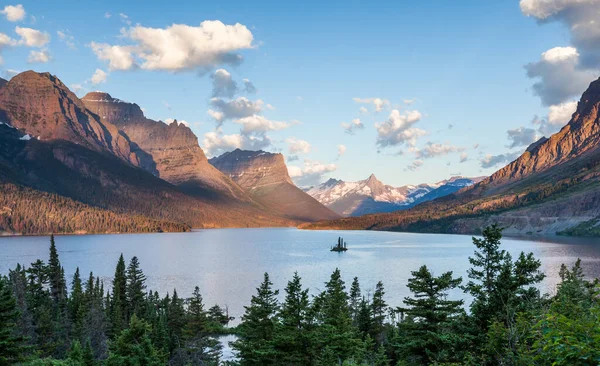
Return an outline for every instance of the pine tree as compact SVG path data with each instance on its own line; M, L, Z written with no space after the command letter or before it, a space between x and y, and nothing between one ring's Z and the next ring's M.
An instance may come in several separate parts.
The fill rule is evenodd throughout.
M278 291L272 289L272 282L270 281L268 273L265 273L263 281L257 289L257 294L252 297L250 305L245 307L245 312L242 317L242 321L239 327L239 339L231 344L233 348L238 351L242 365L271 365L279 363L276 358L277 354L273 346L273 339L279 306L277 299Z
M373 320L372 323L372 331L371 331L373 339L375 340L377 344L381 345L383 341L384 324L388 308L387 304L384 299L384 295L385 295L383 283L379 281L376 286L376 287L371 304Z
M135 313L132 317L128 328L122 331L111 345L110 350L110 354L104 365L109 366L136 366L140 365L151 366L156 366L163 365L164 361L160 357L158 352L152 343L150 337L151 328L149 324L142 320L138 319Z
M310 304L308 294L308 289L303 289L300 277L296 271L291 281L289 281L285 289L286 295L285 300L281 307L280 317L280 322L276 329L275 346L281 356L280 363L290 365L302 365L311 364L314 357L314 353L311 335L312 328L309 320Z
M96 363L93 350L89 338L86 342L82 352L82 365L85 366L94 366L98 363Z
M7 278L0 276L0 365L7 365L14 364L21 360L25 352L25 348L24 339L16 335L16 322L19 316L15 299L12 294Z
M360 303L362 298L360 286L359 282L358 277L354 277L353 281L351 285L349 296L349 308L351 317L352 317L353 323L356 327L356 322L358 314Z
M113 282L112 293L112 297L110 301L110 310L111 334L116 335L120 333L125 327L127 323L127 310L126 287L126 269L123 254L121 254L116 267Z
M186 324L186 317L184 305L184 299L179 298L177 291L174 288L173 297L169 300L168 294L164 301L167 307L167 321L170 340L170 349L171 351L177 348L184 346L183 334L183 330Z
M404 338L403 342L396 345L402 358L416 364L431 364L443 361L452 361L453 352L460 336L452 331L453 323L464 312L462 308L463 300L447 300L448 291L454 289L460 285L462 278L452 278L452 272L447 272L435 278L425 265L417 271L413 271L408 286L414 297L405 297L404 304L408 307L398 309L407 317L400 324Z
M203 300L198 286L196 286L191 297L186 300L187 304L186 321L183 330L185 341L185 345L189 359L195 364L204 363L212 363L217 364L219 360L221 352L221 346L219 342L208 334L208 321L207 314L204 308Z
M141 316L144 308L145 291L146 287L145 282L146 278L141 269L138 258L135 255L131 260L127 269L126 274L127 282L126 287L127 313L128 317L134 315Z
M66 282L64 276L64 272L61 266L58 254L55 243L54 235L51 235L50 242L50 253L48 265L48 275L50 287L51 296L55 303L58 303L66 298Z
M79 269L77 266L72 282L72 288L71 295L69 299L69 311L71 319L73 326L73 337L76 339L81 339L82 334L83 330L83 321L85 314L85 307L83 289Z

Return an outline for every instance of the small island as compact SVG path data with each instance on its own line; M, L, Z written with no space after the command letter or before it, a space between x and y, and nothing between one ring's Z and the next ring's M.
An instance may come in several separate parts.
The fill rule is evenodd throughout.
M336 245L332 247L330 251L335 252L344 252L348 250L346 242L342 239L344 238L339 237Z

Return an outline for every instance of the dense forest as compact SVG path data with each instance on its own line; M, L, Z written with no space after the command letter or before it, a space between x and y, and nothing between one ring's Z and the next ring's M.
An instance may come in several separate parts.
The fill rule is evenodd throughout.
M522 253L515 259L501 247L501 229L493 225L485 229L481 238L473 238L474 253L469 259L471 266L465 281L451 272L433 274L426 265L414 270L407 284L410 293L398 307L387 304L383 282L379 282L373 292L362 289L356 277L348 288L336 269L320 294L309 294L298 274L294 275L281 294L274 288L267 272L236 327L227 326L232 319L218 304L207 309L197 286L190 298L180 298L176 291L163 297L146 289L145 276L136 257L131 258L127 266L122 254L118 260L112 284L105 284L91 272L86 281L77 269L68 287L53 237L51 237L49 261L38 260L27 267L20 265L0 279L0 365L328 365L600 365L600 288L598 280L585 280L579 260L572 267L562 266L559 273L561 281L552 295L540 293L537 286L544 278L540 262L531 254ZM233 332L238 336L231 344L238 356L236 361L221 361L221 346L216 336ZM462 299L449 299L450 290L461 289L474 300L467 309Z

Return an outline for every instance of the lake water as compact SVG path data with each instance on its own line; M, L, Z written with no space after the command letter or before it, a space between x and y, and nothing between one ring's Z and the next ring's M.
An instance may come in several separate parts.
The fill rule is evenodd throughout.
M383 281L388 305L399 306L408 293L406 286L410 273L425 263L436 274L451 270L465 280L469 257L474 249L470 236L357 231L307 231L288 228L279 229L225 229L203 230L187 233L70 236L56 237L57 248L69 283L77 266L85 278L91 270L109 285L120 253L124 254L127 263L132 256L137 255L146 275L148 288L157 291L162 295L176 288L181 296L189 296L197 284L200 288L207 306L217 303L227 307L237 322L266 271L270 274L275 287L282 291L296 270L302 278L304 285L314 294L321 291L333 270L340 267L348 288L354 276L358 277L364 292L372 292L378 280ZM503 247L515 255L522 251L532 251L542 262L544 271L549 275L542 286L547 291L553 291L561 263L571 264L581 257L586 275L600 278L600 240L579 238L504 238ZM0 237L0 273L5 274L19 263L28 265L38 258L48 260L49 237ZM337 240L340 235L348 242L349 251L343 253L333 253L328 250ZM463 297L462 293L458 291L452 297Z

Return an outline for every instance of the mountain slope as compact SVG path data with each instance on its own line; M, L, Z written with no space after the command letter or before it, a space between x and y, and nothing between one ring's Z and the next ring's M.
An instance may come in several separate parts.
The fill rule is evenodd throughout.
M290 219L304 221L315 221L340 217L294 185L288 173L282 154L275 154L262 151L244 151L237 149L233 151L225 153L218 157L210 159L210 163L227 175L247 191L253 199L274 212Z
M316 224L312 228L339 228L462 233L472 233L487 224L496 222L506 227L506 233L533 233L554 234L558 232L585 234L597 234L600 221L600 79L591 83L579 102L576 110L568 124L550 138L536 142L518 158L478 184L445 197L425 203L407 211L383 215L373 215Z
M400 187L393 187L382 183L372 174L368 179L356 182L346 182L339 180L331 179L321 185L310 188L306 192L313 197L334 211L344 216L358 216L366 214L388 212L408 209L418 204L449 194L474 183L475 182L467 178L457 177L435 184L422 184L414 186L409 185Z
M98 92L92 92L83 97L82 101L86 107L105 121L116 126L120 129L145 152L149 154L155 163L155 171L147 169L161 178L178 186L191 194L210 196L219 199L219 195L215 191L225 194L244 201L251 201L247 194L234 182L211 165L199 145L198 140L190 128L176 121L168 124L146 118L138 105L113 98L108 93Z

